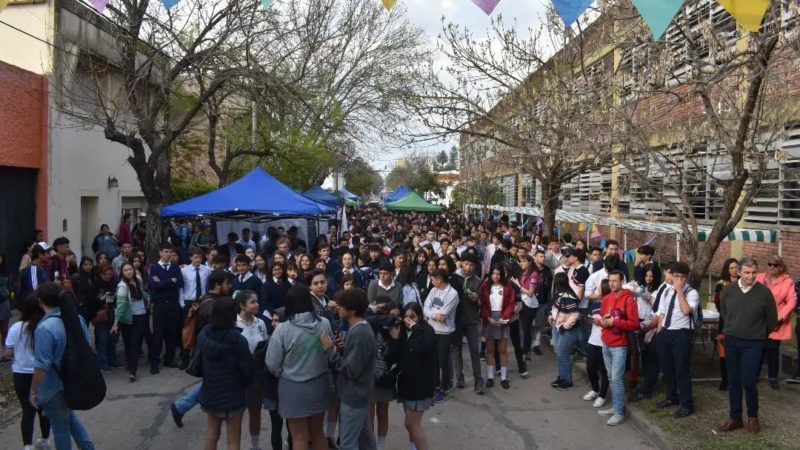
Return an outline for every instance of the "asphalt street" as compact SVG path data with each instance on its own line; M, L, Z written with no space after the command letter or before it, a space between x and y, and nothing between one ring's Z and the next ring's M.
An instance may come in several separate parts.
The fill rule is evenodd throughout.
M444 403L437 405L424 415L424 425L432 449L486 450L503 449L646 449L656 448L630 422L614 427L607 426L590 403L581 398L588 390L588 384L583 379L576 379L576 388L562 392L551 388L549 384L556 376L556 365L552 354L546 351L544 356L536 356L529 366L530 376L522 380L512 368L509 374L511 389L503 390L498 383L482 397L472 391L471 377L467 377L467 389L457 391ZM77 413L88 429L98 449L155 450L202 449L206 417L198 406L184 417L184 428L179 429L173 423L169 409L170 403L188 390L197 380L176 369L165 369L158 375L150 375L147 366L141 368L138 382L129 383L124 370L116 370L107 376L108 398L94 410ZM390 413L390 430L386 450L408 450L407 435L403 426L403 412L399 404L393 404ZM0 431L0 449L18 450L22 448L18 419ZM262 416L261 447L265 450L269 447L269 418L266 412ZM242 450L249 449L249 437L244 425ZM218 448L224 448L224 433Z

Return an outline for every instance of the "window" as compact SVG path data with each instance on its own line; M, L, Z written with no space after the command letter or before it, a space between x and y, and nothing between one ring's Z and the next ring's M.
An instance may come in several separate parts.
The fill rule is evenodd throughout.
M785 137L779 145L787 157L785 161L771 163L765 175L761 189L746 210L745 221L754 224L767 224L789 226L800 226L800 126L796 125L788 128Z

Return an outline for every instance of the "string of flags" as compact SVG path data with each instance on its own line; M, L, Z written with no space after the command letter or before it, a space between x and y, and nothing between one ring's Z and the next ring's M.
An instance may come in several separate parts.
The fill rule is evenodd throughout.
M631 0L646 23L654 39L658 39L663 36L672 20L678 14L685 0ZM770 0L717 0L739 24L743 28L751 32L758 32L769 7ZM550 0L559 16L568 27L574 24L578 19L592 4L594 0ZM491 15L501 0L470 0L487 14ZM92 6L101 14L105 9L109 0L89 0ZM397 4L397 0L381 0L384 7L389 11ZM181 0L161 0L167 10L178 4ZM271 7L275 0L261 0L263 6L266 10ZM0 0L0 12L9 4L11 0Z

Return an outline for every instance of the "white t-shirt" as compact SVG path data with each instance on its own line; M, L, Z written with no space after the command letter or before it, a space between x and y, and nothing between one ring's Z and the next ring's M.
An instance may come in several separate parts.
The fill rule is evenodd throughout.
M247 340L250 352L253 353L259 343L268 339L267 329L264 321L257 317L253 317L253 321L249 322L245 321L241 315L237 315L236 327L242 330L241 334Z
M503 286L498 286L492 285L490 289L490 293L489 298L490 299L491 311L494 312L502 311L503 303Z
M31 340L31 333L27 333L27 322L17 322L11 326L8 332L5 343L5 347L13 349L13 354L12 373L31 374L34 372L35 352Z

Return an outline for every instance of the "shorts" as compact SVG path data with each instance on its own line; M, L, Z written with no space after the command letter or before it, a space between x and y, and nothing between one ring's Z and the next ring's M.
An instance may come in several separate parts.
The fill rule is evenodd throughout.
M246 408L241 408L231 411L224 412L212 411L203 408L203 411L210 415L214 416L221 419L227 419L242 416Z
M433 403L433 397L420 400L398 400L403 405L404 409L417 412L422 412L426 411L432 407Z

